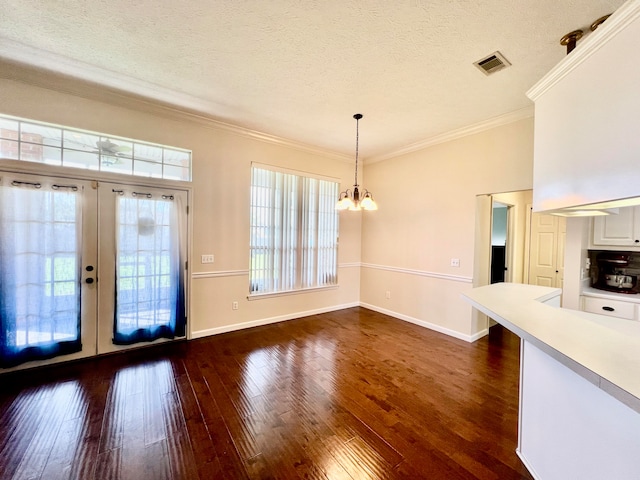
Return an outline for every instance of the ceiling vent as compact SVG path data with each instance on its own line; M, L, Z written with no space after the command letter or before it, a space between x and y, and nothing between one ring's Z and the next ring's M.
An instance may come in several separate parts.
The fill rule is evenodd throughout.
M474 65L480 69L485 75L490 75L511 65L509 61L498 51L496 51L488 56L481 59L475 62L474 61Z

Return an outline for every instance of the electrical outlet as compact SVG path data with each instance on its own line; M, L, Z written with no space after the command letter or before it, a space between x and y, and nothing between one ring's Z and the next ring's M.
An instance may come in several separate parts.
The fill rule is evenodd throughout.
M460 267L460 259L456 258L451 258L451 262L450 263L451 267Z
M203 264L214 263L214 255L212 254L207 254L205 255L201 255L201 263Z
M233 301L232 304L232 310L238 310L238 303L237 301Z
M390 299L391 297L391 293L390 291L386 291L386 299Z

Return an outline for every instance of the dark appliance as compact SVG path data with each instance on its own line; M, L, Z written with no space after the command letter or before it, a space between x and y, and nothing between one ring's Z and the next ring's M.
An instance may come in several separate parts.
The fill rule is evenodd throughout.
M633 294L638 293L637 288L637 275L627 275L626 269L629 265L631 254L624 252L602 252L597 256L598 270L597 281L593 285L594 288L615 292Z

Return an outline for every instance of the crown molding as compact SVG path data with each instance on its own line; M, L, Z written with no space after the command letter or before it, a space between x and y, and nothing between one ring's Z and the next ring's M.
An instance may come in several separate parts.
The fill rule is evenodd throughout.
M180 121L188 121L205 127L223 131L269 144L290 148L352 164L353 157L330 150L228 123L215 118L206 112L225 111L227 107L108 70L37 49L0 37L0 59L9 62L12 68L0 68L0 77L25 83L38 87L135 110Z
M425 149L432 146L475 134L534 116L534 109L532 105L524 108L467 126L452 130L406 146L382 155L373 156L366 159L366 165L394 158Z
M526 93L529 98L534 101L546 92L594 54L610 40L622 31L631 23L635 21L640 15L640 1L636 0L632 0L625 3L617 10L601 25L597 29L581 42L579 46L562 60Z

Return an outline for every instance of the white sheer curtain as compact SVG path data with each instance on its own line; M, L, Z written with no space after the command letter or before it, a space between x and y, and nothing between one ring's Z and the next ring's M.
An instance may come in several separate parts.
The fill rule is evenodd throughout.
M28 182L15 181L0 186L0 363L4 366L11 366L31 360L48 358L81 350L80 335L81 196L77 187L62 186Z
M180 236L180 197L120 190L116 198L116 308L114 330L114 343L127 344L153 340L160 337L171 338L184 335L184 281L183 268L184 260L181 256Z
M253 166L252 171L251 208L251 235L250 242L251 258L250 273L250 293L269 293L337 284L337 255L338 217L334 207L338 192L338 183L330 181L267 169Z

